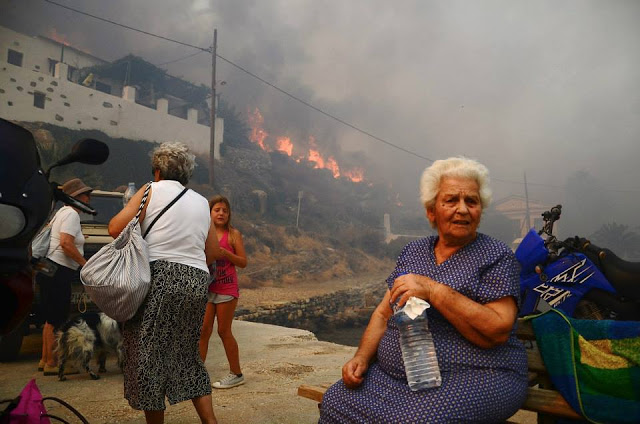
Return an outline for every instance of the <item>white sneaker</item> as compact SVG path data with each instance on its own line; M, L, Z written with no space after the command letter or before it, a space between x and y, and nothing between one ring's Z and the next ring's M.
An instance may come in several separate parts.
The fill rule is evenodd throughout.
M230 374L223 378L219 381L213 383L212 387L218 389L227 389L235 387L244 384L244 375L239 376L231 372Z

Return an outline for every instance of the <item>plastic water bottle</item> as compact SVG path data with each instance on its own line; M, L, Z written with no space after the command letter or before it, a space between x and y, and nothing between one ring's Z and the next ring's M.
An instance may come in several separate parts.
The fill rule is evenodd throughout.
M407 380L412 391L417 391L441 386L441 376L432 335L428 328L427 309L423 310L421 314L417 316L413 319L405 313L405 308L395 311L394 318L400 334L400 344Z
M129 182L126 191L124 192L123 199L123 206L126 206L131 198L135 195L136 191L135 183L133 182Z

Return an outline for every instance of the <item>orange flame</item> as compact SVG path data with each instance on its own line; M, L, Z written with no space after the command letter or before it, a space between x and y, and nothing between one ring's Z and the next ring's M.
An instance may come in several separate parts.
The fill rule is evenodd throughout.
M329 156L325 159L320 152L314 137L310 135L308 143L309 147L307 157L303 156L293 157L293 143L289 137L281 136L276 138L276 150L285 153L299 163L304 160L313 162L313 169L328 169L332 174L334 178L345 177L356 183L364 181L364 173L363 169L358 167L351 170L346 171L340 168L339 164L333 156ZM266 144L266 140L269 135L263 128L264 122L264 118L259 109L257 107L252 110L248 109L248 123L251 128L249 139L265 151L269 152L274 150Z
M71 43L68 41L66 36L62 34L58 34L56 29L52 28L48 33L48 37L61 44L63 44L66 46L71 46Z
M264 142L268 135L268 134L262 127L264 123L264 119L258 108L256 107L253 112L250 109L248 112L248 122L251 128L250 140L254 143L258 144L263 150L268 151L267 147L265 146Z
M354 182L359 182L363 181L364 177L364 172L362 168L357 167L351 170L344 171L343 174Z
M292 156L293 149L293 145L289 137L278 137L276 141L276 149L281 152L285 153L289 156Z
M335 159L331 156L327 159L326 168L330 170L335 178L341 177L340 176L340 170L338 164Z
M317 150L310 149L309 152L308 160L315 163L314 168L319 169L317 168L321 169L325 167L324 164L324 160L321 155Z

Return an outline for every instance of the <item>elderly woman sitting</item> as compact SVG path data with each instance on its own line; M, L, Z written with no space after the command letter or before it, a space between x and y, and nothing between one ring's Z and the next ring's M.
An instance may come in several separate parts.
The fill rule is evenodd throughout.
M431 225L437 229L438 235L408 243L399 256L396 267L387 280L388 291L372 315L355 355L342 367L342 380L333 385L325 394L321 407L320 423L341 422L502 422L517 411L526 398L527 382L527 362L524 348L513 333L519 302L519 269L515 257L506 245L477 231L483 210L490 202L491 192L488 186L488 170L478 162L463 157L437 161L424 171L421 181L421 198ZM441 387L414 392L408 387L399 341L399 332L393 318L391 304L397 301L401 307L412 295L431 304L428 314L429 326L432 333L442 377Z

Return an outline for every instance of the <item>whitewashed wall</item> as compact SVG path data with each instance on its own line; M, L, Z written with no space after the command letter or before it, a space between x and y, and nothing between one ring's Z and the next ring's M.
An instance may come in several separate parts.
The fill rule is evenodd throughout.
M194 153L209 154L210 128L197 123L197 113L195 109L189 112L189 119L184 119L168 114L160 98L160 110L151 109L128 100L91 89L67 80L64 65L59 70L60 77L49 75L48 58L56 58L55 44L44 39L31 37L0 27L0 117L4 119L31 122L43 122L74 129L97 129L112 137L119 137L157 142L180 141L188 145ZM81 58L81 53L65 48L65 58L70 57L72 67L90 66L98 63L88 63L92 58ZM24 56L22 67L15 66L7 62L7 48L22 52ZM219 150L224 129L224 121L216 117L215 157L220 158ZM34 93L44 93L45 105L43 109L34 106ZM74 60L71 51L79 57Z
M32 37L16 32L5 27L0 26L0 58L6 62L7 60L8 48L23 54L23 62L22 67L25 69L52 75L49 71L49 65L48 58L59 62L63 56L65 63L78 69L85 67L106 64L107 62L91 55L73 48L42 37Z

